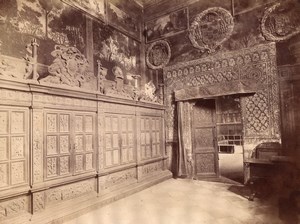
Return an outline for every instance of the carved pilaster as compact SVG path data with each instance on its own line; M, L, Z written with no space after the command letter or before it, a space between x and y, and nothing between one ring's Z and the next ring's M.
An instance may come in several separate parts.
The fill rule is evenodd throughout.
M43 181L43 110L39 109L33 109L32 112L32 123L33 121L32 130L32 155L33 171L32 180L34 184L38 183Z
M98 142L98 159L97 170L100 171L104 169L104 138L103 140L104 132L104 112L103 103L98 102L98 109L97 118Z

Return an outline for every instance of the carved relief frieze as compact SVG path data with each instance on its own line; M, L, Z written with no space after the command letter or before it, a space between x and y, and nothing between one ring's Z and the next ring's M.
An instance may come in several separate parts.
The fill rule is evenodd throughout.
M29 208L29 206L28 197L24 196L22 197L21 197L11 200L0 202L0 220L5 218L14 216L19 215L25 212L28 212Z
M266 10L262 19L261 22L262 33L267 40L274 41L281 41L286 40L300 33L300 16L299 14L300 6L299 2L295 1L287 1L285 2L277 3Z
M95 184L94 179L90 179L92 180L87 180L76 183L63 186L51 189L46 191L46 196L47 204L53 204L58 202L67 200L72 199L78 197L87 193L94 192L95 190Z
M156 173L163 170L163 166L162 162L157 162L149 164L148 164L141 167L140 172L141 170L140 174L142 177L155 174Z
M45 192L39 192L37 193L33 193L33 212L37 212L44 209L45 207Z
M136 169L129 169L131 170L126 170L119 172L107 175L107 176L100 177L101 187L102 190L109 189L116 186L123 184L129 183L137 179Z
M152 69L160 69L167 65L169 63L171 56L171 49L168 42L164 40L161 40L151 43L147 50L146 55L146 62L148 67Z
M224 42L230 37L234 27L234 23L233 18L230 12L222 8L218 7L214 7L206 10L197 15L190 27L189 32L189 37L191 42L193 46L199 49L204 52L205 50L209 53L213 52Z
M16 101L29 102L31 101L31 94L26 92L17 91L13 90L9 90L1 88L0 89L1 100L5 101L5 100L9 101L10 100Z
M33 96L33 100L34 102L43 103L43 105L46 101L48 104L59 105L70 106L87 107L92 108L90 107L96 108L96 102L95 102L91 100L86 100L73 98L60 96L51 95L39 94L34 94ZM1 94L1 90L0 88L0 92Z
M95 82L95 77L93 73L89 71L89 64L85 56L75 47L59 45L55 45L55 50L50 53L55 58L52 64L48 67L49 75L46 77L41 79L41 81L46 82L57 84L64 84L70 86L80 87L84 88L88 88L92 90L96 89Z

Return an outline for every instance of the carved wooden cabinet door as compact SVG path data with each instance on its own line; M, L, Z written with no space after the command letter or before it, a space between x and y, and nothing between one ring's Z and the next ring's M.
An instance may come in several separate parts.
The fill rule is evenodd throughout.
M196 103L193 108L192 126L193 130L192 139L193 137L193 150L194 168L195 174L199 177L219 176L218 157L218 152L216 142L216 136L215 105L215 100L201 100Z
M95 139L94 130L95 130L94 126L95 122L94 118L94 114L88 113L79 113L81 114L76 113L74 117L75 120L74 125L75 123L75 128L74 139L75 137L74 145L74 149L73 153L75 154L75 164L74 168L76 173L93 170L95 166L94 163L94 145Z
M28 157L29 153L28 132L29 134L28 124L29 116L28 109L23 109L11 107L7 107L1 106L0 109L0 190L13 187L18 187L24 185L28 185Z
M95 155L95 130L94 126L95 120L95 113L77 113L66 111L52 111L50 110L45 112L45 122L46 126L45 137L45 175L46 179L50 179L69 176L79 173L88 172L96 169L94 163Z
M141 129L140 137L141 141L141 158L143 159L147 159L154 158L160 155L161 153L161 132L162 130L161 123L162 125L161 118L156 117L144 116L142 117L141 118L141 126L140 131Z
M104 155L105 159L105 167L111 167L134 162L135 158L135 121L134 116L130 115L124 115L114 114L112 115L105 115L105 138L104 145L105 151Z
M124 165L124 163L134 162L134 118L129 116L121 116L121 161Z

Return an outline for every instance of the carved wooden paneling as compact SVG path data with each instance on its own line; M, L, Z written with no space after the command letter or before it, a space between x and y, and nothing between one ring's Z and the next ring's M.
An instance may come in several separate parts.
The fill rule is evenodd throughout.
M42 182L44 178L43 171L43 149L44 151L43 144L43 132L44 130L43 125L44 127L43 118L43 111L41 110L33 109L32 114L33 119L32 123L33 129L33 140L32 144L33 156L33 183L35 183Z
M118 172L114 173L103 176L99 179L101 191L106 191L104 190L110 191L113 189L120 187L120 185L124 185L129 184L133 182L136 182L137 178L137 176L136 169L134 168L132 169L125 170Z
M155 175L163 170L163 162L161 161L157 161L159 162L156 162L148 164L138 167L138 173L139 179L142 178L146 178L150 176Z
M126 163L133 162L134 160L134 138L135 134L134 129L134 118L132 117L125 116L121 116L121 143L122 143L121 147L121 151L122 159L121 158L122 163Z
M28 183L28 167L27 169L28 161L28 122L29 118L27 109L21 109L4 107L0 107L0 124L1 128L0 135L0 189L5 188L11 186L17 186L22 185Z
M129 163L134 162L135 156L135 121L134 116L128 115L120 115L114 114L116 115L106 115L105 118L105 163L106 167Z
M194 148L195 152L203 150L207 150L207 147L214 147L214 130L211 128L203 128L199 129L195 128L195 133L194 133L196 137L195 136L194 143L195 143Z
M48 205L55 204L59 202L64 201L78 197L85 194L91 193L95 191L95 183L94 179L90 179L92 180L87 180L59 187L50 189L46 191L45 196L46 205Z
M95 118L94 114L90 113L85 113L83 114L75 114L75 135L74 133L75 139L75 172L82 172L91 170L95 169L94 160L95 155L94 150L95 135L94 133L95 127L94 129Z
M216 167L215 164L215 155L213 154L196 154L195 163L195 168L196 174L199 173L203 175L204 174L213 174L217 173Z
M105 119L105 166L107 167L120 164L120 152L119 131L119 119L117 115L114 115L110 116L106 116Z
M46 167L46 178L56 177L70 174L70 164L68 159L71 155L71 141L70 143L71 133L70 127L71 121L71 113L49 111L45 113L46 121L45 120L46 138L45 149L46 159L45 163ZM68 166L68 168L65 167Z
M161 154L160 150L161 150L161 128L161 118L157 117L143 116L141 118L141 127L140 131L141 141L141 158L143 159L147 159L159 156Z
M16 198L13 199L0 202L0 221L6 218L12 217L15 216L19 216L29 211L29 201L27 196L24 196Z
M95 118L93 113L73 113L65 111L47 111L45 115L46 132L45 136L46 162L45 160L46 168L46 178L56 178L62 176L71 175L75 173L79 173L89 171L95 169L94 159L95 155L94 143L95 139L94 128L94 120Z

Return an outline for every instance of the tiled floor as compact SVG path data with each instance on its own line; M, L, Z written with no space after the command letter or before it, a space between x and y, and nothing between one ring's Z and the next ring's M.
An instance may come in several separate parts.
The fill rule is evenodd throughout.
M278 217L278 200L265 199L264 201L256 199L252 202L240 195L246 194L243 186L193 180L171 179L135 194L88 213L66 223L67 224L207 224L270 224L283 223Z

